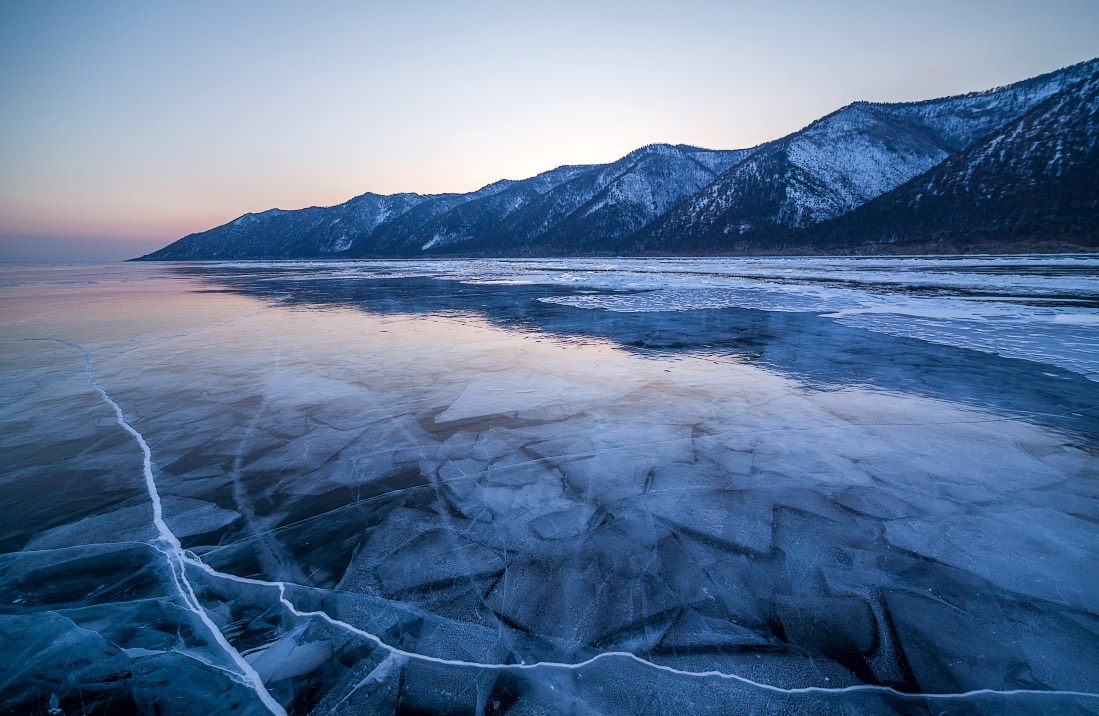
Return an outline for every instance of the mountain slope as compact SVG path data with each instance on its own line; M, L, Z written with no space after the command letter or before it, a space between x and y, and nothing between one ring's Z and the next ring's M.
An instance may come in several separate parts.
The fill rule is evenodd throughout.
M592 171L594 167L583 165L559 167L526 180L509 182L506 188L458 203L446 211L438 212L426 220L414 214L392 222L383 227L372 241L360 241L348 255L376 255L388 253L408 254L432 249L441 250L453 245L465 243L490 231L506 217L536 201L545 194L578 176Z
M515 213L463 249L484 253L535 254L605 252L609 242L632 234L712 181L720 173L749 155L752 150L715 151L680 145L655 144L636 150L617 162L595 168L559 186L528 207Z
M189 235L160 250L142 258L157 260L254 259L305 258L346 255L356 247L366 244L372 253L399 252L407 235L425 223L465 203L492 196L508 189L513 182L501 181L468 194L423 195L408 193L385 196L368 193L333 207L313 207L290 211L275 209L260 213L245 215L229 223L204 232Z
M750 149L722 151L681 145L651 144L608 164L562 166L524 180L502 180L466 194L364 194L337 206L247 214L222 226L191 235L143 258L158 260L400 257L432 255L517 256L621 253L724 254L839 246L849 239L860 243L950 241L1006 230L1028 242L1042 230L1078 235L1095 222L1082 217L1072 229L1073 211L1087 218L1094 187L1087 151L1071 149L1095 138L1095 126L1075 123L1090 106L1069 100L1070 89L1099 73L1098 59L989 91L920 102L889 104L855 102L783 138ZM1011 126L1020 131L981 156L971 153ZM887 223L893 211L910 216L891 233ZM1050 167L1064 165L1058 175L1032 164L1047 153ZM997 204L987 198L975 203L978 192L1012 198ZM929 189L911 194L908 188L918 176ZM1021 183L1032 179L1044 186L1025 190ZM1062 158L1055 161L1057 138L1062 136ZM956 178L965 166L965 183ZM1019 202L1030 208L1022 215Z
M1099 246L1099 73L1054 95L1027 114L909 182L842 217L790 238L791 245L819 248L863 245L916 246L923 250L956 251L1016 243L1057 251Z
M144 258L159 260L395 256L465 252L527 252L540 243L583 249L588 231L601 226L601 234L615 238L628 235L713 180L718 174L744 157L748 150L707 150L688 146L650 145L609 164L563 166L521 181L502 180L471 193L430 195L404 194L385 196L368 193L332 208L313 207L294 211L272 210L258 214L248 214L223 226L188 236Z
M821 119L798 132L765 145L696 195L646 228L622 247L628 252L711 252L763 246L770 240L787 236L791 231L836 218L914 178L994 129L1017 119L1044 100L1099 69L1098 59L994 90L915 103L887 104L855 103Z

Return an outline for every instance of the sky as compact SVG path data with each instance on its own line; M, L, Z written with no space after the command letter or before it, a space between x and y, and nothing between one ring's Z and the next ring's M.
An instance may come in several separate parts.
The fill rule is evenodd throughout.
M994 87L1099 56L1099 1L929 0L917 3L700 0L653 1L558 0L552 3L406 0L402 2L218 2L5 0L0 6L0 260L119 260L152 251L186 234L214 227L250 211L337 204L363 192L467 192L501 178L521 179L560 165L609 162L647 143L670 142L717 148L748 147L783 136L852 101L910 101Z

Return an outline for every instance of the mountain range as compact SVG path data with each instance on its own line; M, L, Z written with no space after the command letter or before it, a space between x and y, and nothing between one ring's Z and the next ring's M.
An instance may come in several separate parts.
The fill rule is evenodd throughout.
M908 103L852 103L785 137L749 149L711 150L684 145L650 144L610 164L562 166L524 180L501 180L468 194L363 194L337 206L249 213L227 224L185 237L141 259L170 260L334 258L450 256L689 255L784 253L861 253L1074 251L1099 249L1099 58L1000 88L953 97Z

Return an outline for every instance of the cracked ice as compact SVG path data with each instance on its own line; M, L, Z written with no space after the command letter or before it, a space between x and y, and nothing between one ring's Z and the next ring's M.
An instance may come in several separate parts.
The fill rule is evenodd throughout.
M947 702L956 713L1093 713L1099 706L1099 513L1096 508L1099 391L1082 327L1096 318L1094 287L1062 259L1032 260L1016 276L998 259L969 259L949 265L889 259L861 265L834 260L623 262L464 262L159 266L12 267L2 281L3 471L0 493L0 701L8 711L81 713L377 713L895 712ZM978 315L1017 324L1012 335L971 336L962 304L984 294ZM1080 340L1036 338L1029 352L1013 348L1029 322ZM898 315L935 318L902 330ZM1063 293L1065 306L1049 308L1050 286Z

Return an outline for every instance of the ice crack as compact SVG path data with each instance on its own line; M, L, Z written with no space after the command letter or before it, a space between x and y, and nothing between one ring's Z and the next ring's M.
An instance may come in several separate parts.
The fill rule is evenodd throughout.
M619 651L602 652L583 661L574 663L543 661L539 662L501 664L448 659L412 652L390 645L376 635L337 619L322 611L301 611L286 595L287 583L266 581L223 573L209 566L194 556L183 558L189 563L214 577L256 586L264 586L277 589L280 603L295 616L306 618L318 618L337 628L371 641L394 657L404 660L414 660L446 666L501 671L521 671L541 669L578 670L602 660L613 658L629 659L650 668L685 677L700 678L717 678L736 681L757 689L785 695L813 694L832 695L859 692L874 692L909 700L949 700L970 698L980 696L1016 696L1020 695L1074 697L1099 699L1099 693L1057 690L1014 689L1010 690L978 689L964 692L942 693L908 693L886 686L870 684L860 684L843 687L825 687L815 686L787 688L753 680L740 675L716 670L704 671L687 671L649 661L631 652Z
M598 661L613 658L629 659L649 668L689 678L718 678L736 681L753 688L784 695L814 694L831 695L860 692L874 692L909 700L948 700L987 696L1054 696L1099 699L1099 693L1059 690L1014 689L1010 690L981 689L951 693L908 693L883 685L860 684L843 687L825 687L815 686L787 688L753 680L737 674L718 671L687 671L649 661L631 652L619 651L602 652L580 662L487 663L448 659L407 651L388 644L378 636L335 618L323 611L302 611L286 596L287 583L252 579L221 572L209 566L196 556L184 551L178 538L164 521L161 501L153 474L151 450L143 435L127 422L120 406L96 380L92 371L92 356L88 350L77 344L56 338L26 338L17 340L54 342L76 349L84 355L88 383L113 410L118 424L137 441L143 452L143 473L153 508L153 522L163 547L153 546L164 555L177 590L185 604L206 626L214 639L241 671L233 674L244 685L253 690L268 709L279 716L286 716L286 711L268 692L258 674L228 641L203 608L186 574L186 566L190 565L220 579L277 589L279 602L296 617L320 619L337 628L372 642L397 659L414 660L447 666L500 671L522 671L540 669L580 670Z
M97 381L92 370L92 355L88 350L77 344L57 338L29 339L25 341L49 341L70 347L81 352L85 359L84 368L88 383L112 409L117 423L134 438L142 450L143 458L143 473L148 493L152 503L153 523L158 533L158 541L163 547L152 545L164 555L175 586L185 606L202 622L218 645L234 663L239 671L233 673L236 679L254 692L269 711L277 716L286 716L286 711L269 693L258 674L236 649L232 646L202 606L186 574L186 564L191 561L185 557L180 541L164 520L162 504L153 474L151 450L143 435L128 422L120 406Z

